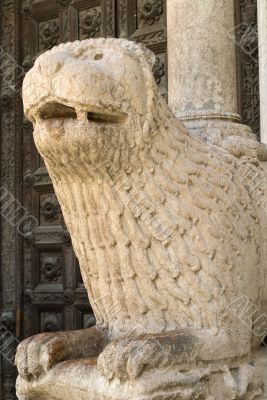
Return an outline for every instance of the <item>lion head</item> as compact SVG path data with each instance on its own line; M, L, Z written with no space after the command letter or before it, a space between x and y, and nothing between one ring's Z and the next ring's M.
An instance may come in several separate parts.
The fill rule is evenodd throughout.
M23 96L25 115L34 123L34 138L38 149L49 167L58 171L62 168L67 169L69 165L73 165L76 161L88 165L98 163L113 163L115 152L123 151L126 156L124 158L128 165L130 161L126 154L142 149L151 130L154 119L155 99L159 97L151 69L155 60L154 54L144 47L129 41L121 39L90 39L71 43L62 44L43 54L36 61L34 66L26 75L23 86Z

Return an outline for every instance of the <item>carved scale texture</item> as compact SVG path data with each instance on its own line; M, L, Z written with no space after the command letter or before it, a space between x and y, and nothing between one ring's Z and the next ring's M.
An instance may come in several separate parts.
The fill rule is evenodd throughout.
M35 128L35 141L51 176L80 264L83 277L98 323L107 326L112 337L119 337L128 333L137 334L167 331L181 327L233 331L238 323L237 318L229 312L229 304L244 293L256 304L260 304L264 279L262 226L259 219L257 203L245 185L238 177L237 158L226 152L220 152L196 138L189 136L185 128L173 115L157 91L151 72L146 84L146 94L150 107L142 112L138 111L138 98L132 84L132 70L129 66L120 81L127 105L128 122L122 125L109 123L95 124L81 119L64 121L37 121ZM135 82L148 66L138 63ZM109 86L105 83L104 87L106 93ZM98 50L103 48L98 44Z
M256 303L258 293L250 282L260 282L261 251L261 233L258 226L257 213L252 200L247 191L235 177L235 160L231 157L224 159L214 154L199 141L191 139L179 124L172 122L158 131L151 147L145 156L139 152L136 156L136 168L124 173L120 168L114 177L108 168L105 176L101 170L101 179L92 177L91 166L86 171L86 165L72 165L62 171L55 187L80 263L85 284L99 324L107 325L115 337L133 331L137 333L171 330L186 326L198 328L226 328L232 322L228 312L228 303L243 293L238 293L245 283L247 292ZM118 156L117 149L114 153L114 161ZM77 181L77 175L83 178Z

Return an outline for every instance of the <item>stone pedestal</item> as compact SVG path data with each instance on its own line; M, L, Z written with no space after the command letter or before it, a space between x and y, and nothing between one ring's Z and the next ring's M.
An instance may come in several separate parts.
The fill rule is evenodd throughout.
M243 378L249 376L251 380L253 373L253 368L249 369L245 364L239 368L230 370L226 365L222 364L220 372L212 372L212 367L208 366L181 372L179 369L158 368L156 371L144 373L140 379L127 382L116 381L111 384L95 370L95 361L82 360L60 363L36 382L26 382L19 378L17 383L18 389L17 394L20 400L40 399L45 400L56 400L60 399L69 400L124 400L128 399L135 400L149 400L153 399L166 400L191 400L199 398L204 398L208 400L228 400L232 399L241 400L267 400L267 392L262 393L261 379L267 380L267 352L263 347L254 355L259 373L259 379L255 378L254 383L246 389L247 382ZM28 397L29 391L32 397Z

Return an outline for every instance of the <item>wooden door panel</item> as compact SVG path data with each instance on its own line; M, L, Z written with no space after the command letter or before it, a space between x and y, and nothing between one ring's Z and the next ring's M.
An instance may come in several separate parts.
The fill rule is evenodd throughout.
M98 38L104 36L104 27L102 15L102 2L98 0L93 1L79 1L73 2L70 9L71 11L71 40L83 40L89 38Z
M117 6L117 29L118 37L125 37L144 44L156 54L156 63L154 67L154 73L155 79L163 96L167 99L167 59L166 54L167 48L166 25L166 4L164 0L120 0Z

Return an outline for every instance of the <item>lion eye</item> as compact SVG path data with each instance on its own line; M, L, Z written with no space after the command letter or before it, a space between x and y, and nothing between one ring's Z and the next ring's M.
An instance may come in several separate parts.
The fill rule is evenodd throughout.
M70 118L77 119L77 114L74 108L65 105L60 103L46 103L40 110L40 114L41 118L45 119L58 118Z

